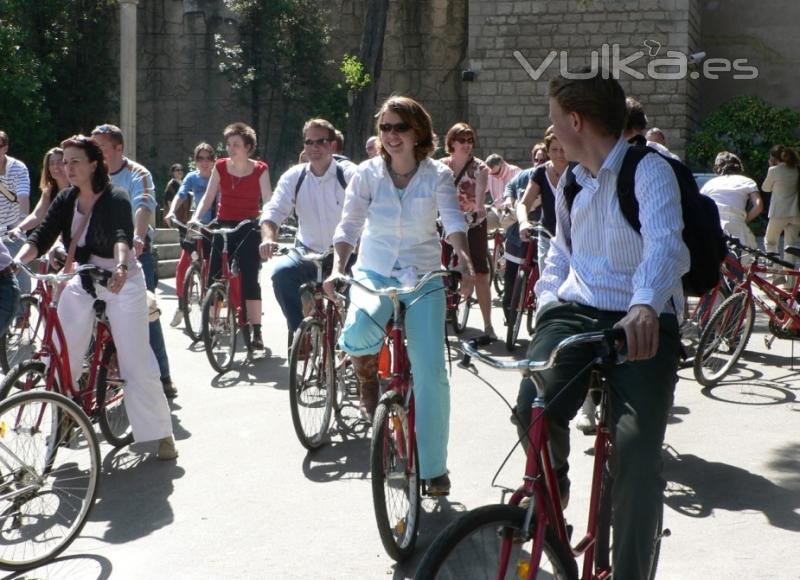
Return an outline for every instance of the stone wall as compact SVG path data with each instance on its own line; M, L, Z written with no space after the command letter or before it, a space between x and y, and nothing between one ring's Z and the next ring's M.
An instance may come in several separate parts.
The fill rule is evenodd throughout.
M500 1L492 3L470 0L469 64L477 73L476 80L468 86L468 119L477 128L483 154L498 152L511 161L528 165L531 146L541 139L548 124L547 83L557 73L563 56L570 70L592 62L592 51L598 52L595 61L599 67L603 61L603 44L612 55L616 45L622 57L633 56L638 50L643 53L628 66L645 78L637 79L624 73L619 77L627 95L636 96L643 104L652 124L661 127L667 135L671 148L679 154L683 153L686 138L696 116L697 102L696 81L690 78L659 80L650 77L647 71L652 46L658 58L670 50L686 53L692 52L699 29L696 9L690 0L635 0L613 1L572 0ZM533 70L538 69L554 49L559 52L537 81L530 77L513 53L517 50Z

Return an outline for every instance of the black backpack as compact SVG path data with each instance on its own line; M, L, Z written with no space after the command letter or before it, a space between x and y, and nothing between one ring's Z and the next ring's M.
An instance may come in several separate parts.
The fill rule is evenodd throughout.
M296 205L297 200L297 196L302 185L305 179L308 172L308 165L306 164L302 169L295 187L294 196L294 201ZM343 189L347 189L347 184L342 167L337 163L336 166L336 176L339 183Z
M719 280L720 268L727 250L716 204L712 199L701 194L691 170L679 160L664 155L652 148L637 145L630 147L624 158L617 182L617 192L621 210L628 223L636 232L640 232L639 207L634 188L635 173L639 162L648 154L658 154L669 163L676 176L680 190L683 221L684 221L683 240L689 250L691 263L689 271L682 278L684 293L688 296L701 296L716 286ZM577 183L573 172L574 164L570 164L565 180L564 195L570 213L575 199L582 187Z

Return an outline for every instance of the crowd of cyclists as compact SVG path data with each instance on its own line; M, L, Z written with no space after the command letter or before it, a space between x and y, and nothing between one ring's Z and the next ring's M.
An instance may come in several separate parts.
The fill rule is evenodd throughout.
M427 273L443 268L438 220L449 249L456 255L463 297L475 294L486 340L495 340L489 261L490 230L505 229L505 288L511 288L528 243L538 240L539 298L535 335L527 356L541 355L563 336L587 329L618 325L626 330L630 361L616 377L621 385L633 384L646 375L662 377L651 400L632 400L649 423L646 429L628 414L616 417L622 461L617 462L616 523L636 531L652 525L652 513L663 489L657 460L677 375L678 321L684 308L679 276L688 269L688 253L682 241L679 198L674 178L661 157L676 157L666 148L663 131L649 127L641 104L625 95L616 80L594 77L579 81L556 79L550 88L550 127L531 150L531 168L522 170L494 154L481 161L477 131L464 121L451 126L441 143L446 157L434 159L439 143L430 114L415 99L393 95L376 112L375 133L366 144L367 159L358 165L341 155L341 134L326 119L311 119L302 127L302 161L281 175L273 192L268 163L255 159L257 133L244 123L230 124L223 133L227 157L218 159L212 146L200 142L193 151L194 168L186 175L173 166L165 223L227 227L252 220L229 238L238 260L251 349L263 352L261 263L272 260L272 289L284 316L291 341L305 314L300 287L317 275L303 255L331 252L325 290L333 298L347 273L370 288L412 287ZM94 299L104 300L113 333L126 337L117 343L120 375L126 380L125 404L136 441L158 441L158 458L168 460L177 458L167 398L176 396L160 321L148 321L148 292L156 290L152 226L157 201L151 173L124 155L124 136L117 126L102 123L88 136L74 135L44 154L39 204L28 214L18 161L7 155L9 137L0 131L0 227L20 243L9 248L0 243L0 331L13 324L19 293L31 288L14 266L47 255L50 265L68 270L79 264L91 264L110 274L102 284L87 275L75 276L61 291L58 307L75 375L91 339ZM408 352L413 373L420 472L430 495L446 495L452 487L447 468L450 395L445 353L445 296L441 279L434 279L416 293L406 297ZM362 416L371 421L379 398L378 358L392 304L352 287L350 304L338 344L351 357ZM748 244L755 243L747 224L764 210L758 187L734 153L721 151L714 166L715 176L701 190L717 202L724 230ZM765 247L776 252L781 233L792 244L800 226L797 198L798 156L790 147L775 146L763 190L772 192ZM578 412L578 428L593 428L593 402L578 390L576 396L565 397L552 412L555 463L564 504L569 497L567 424ZM636 234L622 219L613 193L616 173L631 146L645 146L657 153L643 159L636 174L642 230ZM184 239L176 274L176 292L180 297L195 246ZM620 578L639 578L640 555L616 554ZM295 244L287 254L274 253L286 220L296 220ZM566 174L572 171L583 192L568 209L562 193ZM221 272L221 239L206 242L212 280ZM533 395L531 382L522 381L517 407L523 421ZM549 397L567 380L563 370L550 376ZM629 542L613 549L640 550L632 530ZM510 296L506 291L501 302L507 319ZM647 469L625 469L625 459ZM172 326L182 323L180 307Z

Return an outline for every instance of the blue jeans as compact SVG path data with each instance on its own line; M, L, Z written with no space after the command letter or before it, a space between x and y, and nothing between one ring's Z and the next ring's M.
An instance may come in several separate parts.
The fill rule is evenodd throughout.
M17 309L19 304L20 292L17 280L14 276L0 276L0 335L4 334L15 315Z
M444 355L445 295L441 278L431 281L418 292L401 297L401 302L408 308L405 319L408 353L414 378L414 388L416 416L416 431L419 454L420 476L425 479L431 479L446 473L447 449L449 434L450 394ZM351 287L350 294L351 303L339 343L344 350L352 355L360 356L379 353L385 335L384 328L394 311L390 299L372 296L355 287ZM371 288L378 288L402 285L398 279L382 276L372 271L354 269L353 277ZM412 307L407 306L423 295Z
M31 288L32 286L30 277L24 270L21 269L16 273L17 285L20 294L27 294L31 292ZM13 258L26 242L20 240L18 241L10 241L10 240L4 243ZM18 307L17 314L22 314L22 311Z
M169 363L160 318L149 323L149 340L151 348L157 360L160 372L161 381L169 380L171 377ZM155 260L151 252L143 252L138 258L143 270L147 290L154 292L156 287L155 264Z
M272 281L275 297L286 319L290 337L299 326L303 319L302 304L300 293L300 286L307 282L315 280L317 271L315 265L311 262L302 260L301 255L293 250L284 256L275 259L272 277Z

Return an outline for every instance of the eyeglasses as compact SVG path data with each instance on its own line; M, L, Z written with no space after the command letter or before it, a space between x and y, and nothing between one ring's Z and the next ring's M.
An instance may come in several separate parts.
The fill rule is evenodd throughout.
M408 123L402 122L394 124L388 123L383 123L379 125L380 131L386 133L394 132L399 134L407 132L412 128Z
M199 155L194 159L197 161L213 161L214 158L210 156L205 156Z
M454 138L454 141L459 143L462 144L474 144L474 139L470 137L458 137Z
M318 139L306 139L304 142L305 146L321 146L330 143L332 139L326 138L322 138Z

